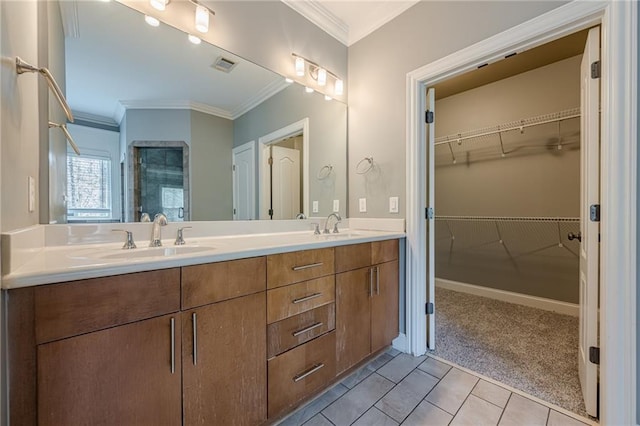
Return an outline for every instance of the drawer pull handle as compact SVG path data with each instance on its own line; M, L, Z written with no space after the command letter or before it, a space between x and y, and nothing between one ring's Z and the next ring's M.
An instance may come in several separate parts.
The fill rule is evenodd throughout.
M310 295L299 298L292 300L292 303L295 304L301 303L318 297L322 296L322 293L315 293Z
M305 328L292 333L293 336L296 337L307 332L312 330L323 325L323 322L318 322L306 328Z
M295 266L291 269L294 271L298 271L311 268L318 267L323 265L323 262L319 262L321 263L316 263L305 265L299 266Z
M171 373L174 374L175 372L175 318L172 317L170 320L171 342Z
M321 369L325 366L323 363L316 365L307 371L298 375L293 377L293 382L297 382L304 379L305 378Z

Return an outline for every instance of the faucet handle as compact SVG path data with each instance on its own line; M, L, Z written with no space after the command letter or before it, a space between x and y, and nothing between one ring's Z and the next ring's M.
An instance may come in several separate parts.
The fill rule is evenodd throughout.
M177 233L177 235L174 245L184 245L185 243L185 241L183 237L183 230L186 229L190 229L193 227L191 226L186 226L178 228Z
M122 248L125 249L133 249L137 248L137 247L133 239L132 232L124 229L112 229L112 232L125 232L126 234L126 239L125 243Z
M320 226L319 223L312 223L311 225L315 226L314 227L314 235L320 235L321 233L319 227Z
M333 231L331 232L335 233L339 233L338 227L338 223L340 222L336 222L334 225Z
M151 222L149 214L145 212L142 212L140 218L140 222Z

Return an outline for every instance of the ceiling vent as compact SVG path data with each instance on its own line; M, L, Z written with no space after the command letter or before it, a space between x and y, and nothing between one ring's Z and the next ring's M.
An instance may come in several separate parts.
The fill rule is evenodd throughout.
M233 61L224 57L220 56L216 60L213 65L214 68L224 72L228 73L236 66L236 62Z

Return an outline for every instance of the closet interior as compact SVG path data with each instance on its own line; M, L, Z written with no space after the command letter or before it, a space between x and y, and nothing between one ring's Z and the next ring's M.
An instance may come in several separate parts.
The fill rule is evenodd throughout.
M579 414L585 415L578 375L578 331L580 220L580 66L587 33L583 31L452 78L435 86L435 193L436 355Z

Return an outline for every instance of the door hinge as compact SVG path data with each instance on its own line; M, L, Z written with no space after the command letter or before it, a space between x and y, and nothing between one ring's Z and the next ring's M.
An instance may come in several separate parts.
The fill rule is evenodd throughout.
M232 165L232 171L236 171L236 165Z
M425 308L425 312L427 315L432 314L434 314L434 304L429 302L430 303L426 303Z
M269 157L268 162L269 165L273 165L273 158L271 157Z
M599 60L594 62L591 65L591 78L594 79L600 78L601 74L601 63Z
M273 209L269 209L268 211L268 215L271 216L273 216L274 212L273 214Z
M595 204L590 206L590 220L593 222L599 222L600 220L600 206L599 204Z
M434 215L433 208L429 207L425 209L425 217L427 220L435 218L434 217Z
M233 212L234 216L236 214L236 210L234 207Z
M428 124L430 124L434 122L434 115L433 111L431 111L427 110L425 116L425 122Z
M600 363L600 348L591 346L590 348L589 346L589 361L592 363L599 365Z

